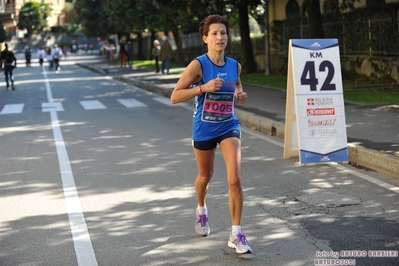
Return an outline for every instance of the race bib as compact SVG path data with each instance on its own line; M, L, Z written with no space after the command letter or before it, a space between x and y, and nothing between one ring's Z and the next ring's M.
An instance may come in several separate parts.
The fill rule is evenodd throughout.
M234 93L230 92L207 92L205 95L202 114L202 121L215 122L221 122L229 120L232 118L234 111Z

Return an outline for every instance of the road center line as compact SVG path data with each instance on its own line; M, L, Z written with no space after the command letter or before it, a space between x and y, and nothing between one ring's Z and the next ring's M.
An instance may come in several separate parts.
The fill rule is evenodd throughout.
M85 220L75 183L68 155L63 138L56 110L52 109L50 112L52 126L54 138L59 164L62 183L69 221L76 257L77 257L78 265L91 266L98 266L91 240ZM49 104L53 102L52 94L50 85L44 66L42 68L46 86L47 97Z

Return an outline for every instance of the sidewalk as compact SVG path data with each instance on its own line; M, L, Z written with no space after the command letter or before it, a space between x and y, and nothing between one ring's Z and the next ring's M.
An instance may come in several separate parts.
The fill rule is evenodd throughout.
M366 105L351 103L345 103L345 109L350 163L360 167L365 167L392 177L399 179L399 105ZM262 132L284 138L284 130L286 99L286 92L283 90L248 84L242 84L248 95L248 102L243 105L236 104L236 113L242 124ZM116 63L102 62L82 66L104 75L109 75L116 79L169 97L180 75L172 73L178 69L171 69L171 75L163 75L148 69L141 69L121 68Z

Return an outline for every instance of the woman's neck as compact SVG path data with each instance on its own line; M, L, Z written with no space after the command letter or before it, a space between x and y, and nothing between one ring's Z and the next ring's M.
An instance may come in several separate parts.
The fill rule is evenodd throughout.
M216 65L223 66L225 63L225 59L224 54L223 52L219 53L213 53L208 51L207 54L208 58Z

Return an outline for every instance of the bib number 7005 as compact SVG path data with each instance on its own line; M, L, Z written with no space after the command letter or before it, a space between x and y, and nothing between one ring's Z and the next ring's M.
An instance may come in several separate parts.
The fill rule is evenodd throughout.
M301 85L309 85L310 87L310 91L317 91L318 79L316 76L315 66L315 62L313 61L307 61L304 67L304 69L301 78ZM319 67L319 71L322 72L326 71L328 72L325 80L320 89L322 91L329 91L336 90L336 85L333 83L331 83L335 73L334 65L329 61L322 61Z

